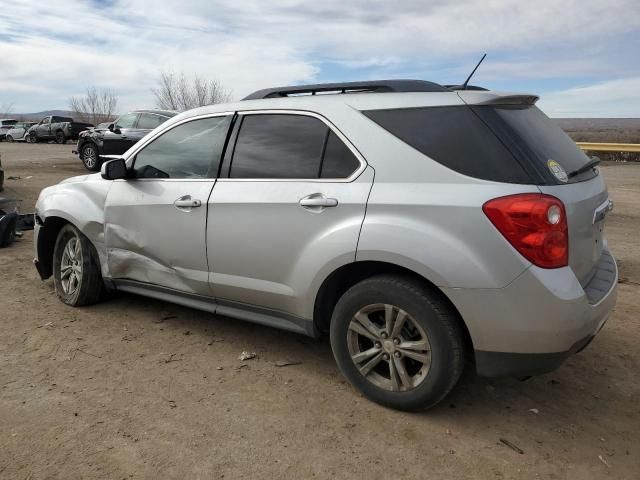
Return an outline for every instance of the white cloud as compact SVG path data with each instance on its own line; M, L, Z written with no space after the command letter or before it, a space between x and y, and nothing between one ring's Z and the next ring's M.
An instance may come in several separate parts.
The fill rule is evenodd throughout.
M429 71L428 79L445 82L459 81L481 51L490 51L489 59L481 69L483 79L543 80L563 78L613 78L619 63L610 52L619 50L620 37L640 30L640 4L635 0L570 0L562 2L546 0L531 3L508 0L422 1L326 0L320 3L292 0L266 2L258 0L230 1L186 0L120 0L99 8L94 2L67 0L63 10L52 8L47 3L15 0L0 15L0 86L0 100L13 102L17 109L65 108L68 98L93 85L114 90L120 97L120 109L149 106L153 101L150 91L161 69L182 71L220 79L238 98L256 89L274 85L313 81L333 75L327 68L348 69L351 74L367 70L365 75ZM640 74L640 64L625 65L625 75Z
M586 86L576 87L545 94L540 101L540 106L549 116L556 117L636 117L640 116L640 77L633 77L608 81Z

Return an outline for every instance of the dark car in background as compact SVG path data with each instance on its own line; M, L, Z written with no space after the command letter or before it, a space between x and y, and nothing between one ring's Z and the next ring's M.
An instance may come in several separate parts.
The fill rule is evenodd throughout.
M148 133L177 114L177 111L155 110L137 110L123 114L105 128L95 128L80 133L76 150L72 153L77 153L88 171L99 171L103 160L101 157L108 155L121 155Z
M14 119L0 119L0 141L6 140L5 139L7 131L11 129L14 125L18 123L18 120Z
M68 139L77 140L79 133L93 126L91 123L75 122L71 117L53 116L46 116L38 123L30 128L28 133L30 137L30 143L36 143L42 141L54 140L59 144L64 144Z

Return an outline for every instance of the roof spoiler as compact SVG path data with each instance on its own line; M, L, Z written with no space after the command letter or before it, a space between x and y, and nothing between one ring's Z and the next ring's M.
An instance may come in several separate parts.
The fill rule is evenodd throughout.
M515 106L527 106L534 105L539 99L539 97L535 95L525 95L520 94L516 95L511 95L497 96L493 98L475 103L477 105L492 105Z

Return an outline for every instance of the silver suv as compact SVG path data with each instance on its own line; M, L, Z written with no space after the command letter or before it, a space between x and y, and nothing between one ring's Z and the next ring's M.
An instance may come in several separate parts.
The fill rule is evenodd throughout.
M120 158L104 163L101 173L71 178L42 191L36 206L35 263L43 280L53 275L58 296L68 305L79 306L98 302L107 290L121 290L312 336L328 333L335 358L345 377L368 398L387 406L407 410L435 406L456 384L466 360L473 361L478 374L486 376L543 374L557 368L570 355L585 347L601 328L615 305L617 268L603 235L604 218L612 206L595 161L585 156L565 134L534 105L537 96L499 93L476 88L445 87L431 82L402 80L291 87L258 91L238 103L208 106L181 113L147 135Z

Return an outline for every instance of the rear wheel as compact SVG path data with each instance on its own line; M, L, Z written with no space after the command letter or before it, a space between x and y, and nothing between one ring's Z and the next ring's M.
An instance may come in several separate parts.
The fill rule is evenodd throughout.
M57 132L56 133L56 137L55 137L57 145L58 144L64 144L66 143L66 139L64 133L65 132L59 131Z
M90 241L78 230L73 226L69 224L60 229L54 249L54 256L53 260L55 289L58 296L64 303L73 306L81 306L96 303L101 299L104 289L104 285L100 270L100 263L96 252Z
M368 398L383 405L400 410L413 410L430 408L444 398L454 386L462 372L464 363L464 347L463 336L455 312L433 291L410 278L400 276L382 275L362 281L347 291L337 303L332 317L330 335L334 356L342 372L348 380Z
M86 169L90 171L99 171L100 165L97 148L93 143L88 143L81 148L80 155L81 159Z

